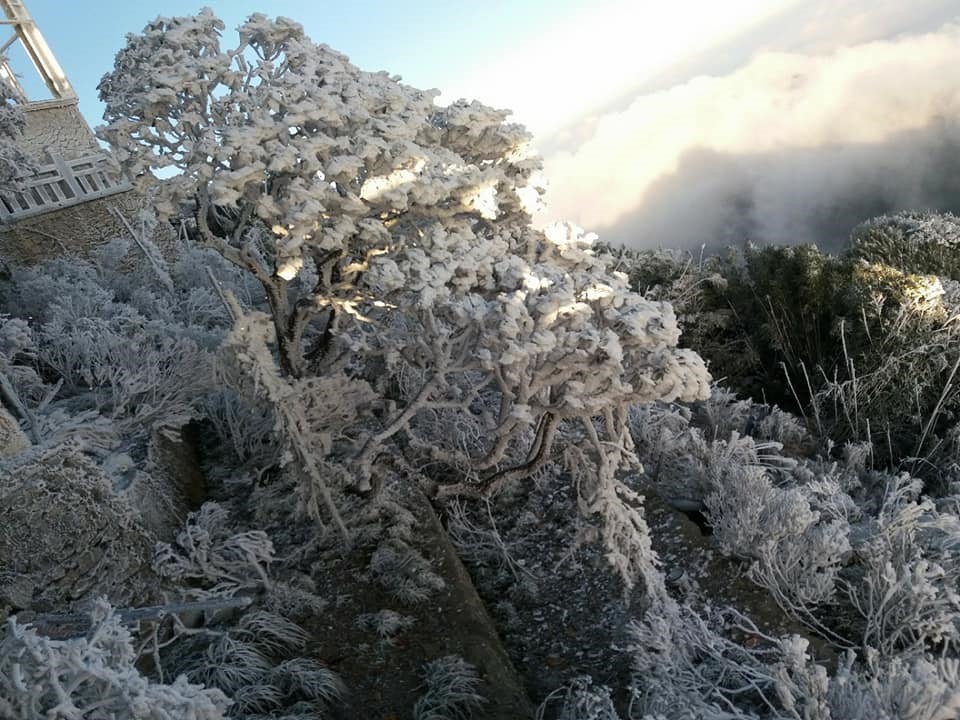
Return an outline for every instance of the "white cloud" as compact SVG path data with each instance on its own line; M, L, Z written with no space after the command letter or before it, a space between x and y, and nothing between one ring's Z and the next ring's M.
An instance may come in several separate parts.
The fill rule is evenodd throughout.
M542 137L583 115L585 109L598 107L644 79L664 69L681 57L723 40L801 0L688 0L660 1L614 0L606 3L597 3L570 22L535 37L529 44L477 70L444 92L443 101L462 96L479 98L487 104L512 109L517 119Z
M746 65L721 77L701 76L665 90L638 97L623 110L607 113L585 125L587 140L571 148L555 150L546 157L551 217L563 217L591 229L611 228L616 239L639 245L673 244L696 245L713 239L702 235L729 210L731 198L747 203L762 232L785 232L799 221L783 214L810 212L827 187L836 194L855 190L877 172L902 172L918 183L917 158L895 147L878 150L894 138L930 131L935 117L943 128L960 117L960 25L944 25L939 31L841 47L822 54L761 51ZM831 48L849 37L871 37L906 22L893 2L883 2L876 17L851 13L838 19L832 30ZM812 24L800 24L794 37L799 45L811 47ZM924 202L923 192L907 186L902 201ZM702 178L697 168L722 175ZM667 198L661 190L673 186L675 196ZM784 166L791 158L804 167Z

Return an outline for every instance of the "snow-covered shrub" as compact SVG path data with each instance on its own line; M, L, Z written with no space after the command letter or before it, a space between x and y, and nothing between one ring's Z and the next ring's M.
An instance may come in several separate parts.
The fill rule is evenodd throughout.
M633 413L632 425L638 438L639 458L649 467L653 487L677 510L703 512L711 529L711 539L724 555L747 561L749 578L769 591L777 603L791 615L829 635L814 611L834 601L840 572L850 555L849 520L859 513L852 499L826 469L782 455L781 443L771 440L760 442L748 435L742 437L735 428L760 430L762 419L775 414L771 408L734 400L729 393L720 392L717 397L696 406L689 417L664 408ZM728 438L708 440L700 428L690 425L691 419L715 434L728 429ZM799 425L789 421L784 428L791 433ZM649 424L659 429L652 435Z
M760 632L748 619L731 609L700 614L688 607L669 603L652 609L641 622L633 624L634 645L630 648L635 661L632 688L631 717L682 720L695 717L707 720L771 720L785 718L796 720L846 719L853 720L944 720L955 717L960 699L960 663L944 657L884 658L868 647L859 659L852 650L842 656L833 675L810 658L808 642L798 636L773 637Z
M629 410L628 419L636 453L646 475L654 479L659 478L663 462L672 462L675 454L684 443L683 439L690 426L692 417L689 408L679 405L660 403L633 405Z
M372 555L369 564L370 572L379 584L392 596L404 603L413 604L426 600L436 593L445 589L446 584L442 577L435 572L429 560L408 543L398 538L390 538L380 543Z
M235 637L253 644L270 657L284 657L305 648L309 635L297 624L277 614L262 610L253 610L245 613L234 631Z
M668 451L660 460L657 479L667 496L703 500L711 494L721 492L731 474L749 474L759 477L770 471L787 470L796 464L796 460L781 455L782 446L775 441L757 442L750 436L733 431L728 437L708 440L699 428L692 426L671 437L664 437Z
M222 338L223 328L187 326L174 308L178 298L165 289L154 298L156 302L143 304L144 314L110 284L126 276L113 272L105 274L92 261L60 258L31 268L16 268L7 306L29 319L33 345L29 361L51 384L38 386L21 372L21 393L45 410L37 420L47 425L47 441L58 426L85 413L99 413L110 425L110 432L116 436L105 450L115 450L117 445L137 460L143 460L154 432L174 432L195 417L213 379L209 334ZM148 276L136 291L142 295L152 291ZM85 425L94 422L92 416L82 419Z
M778 696L776 662L779 654L776 641L764 635L744 617L734 612L702 616L691 608L668 601L652 608L641 621L635 621L631 627L632 637L634 712L636 717L697 718L740 720L770 716L776 717L781 704ZM726 633L719 630L725 626L731 629ZM753 642L743 643L745 638L754 638Z
M769 504L761 521L771 532L759 542L755 551L756 559L748 571L751 580L768 589L780 607L824 634L831 635L816 619L814 609L834 601L837 589L839 574L849 554L850 546L848 537L849 527L845 520L821 518L820 513L812 509L803 494L798 491L779 491L766 496Z
M654 596L664 592L661 573L657 570L658 560L653 549L643 511L643 497L614 475L620 464L618 455L623 452L622 445L602 445L595 431L592 438L596 452L593 457L572 445L566 449L565 463L576 484L578 506L585 517L598 516L601 521L600 536L607 550L606 558L623 581L626 593L630 592L638 580L644 580L644 592Z
M798 636L771 637L762 633L747 618L732 610L708 612L705 616L687 607L669 603L652 609L641 622L634 623L632 653L635 661L632 691L631 717L677 720L695 717L710 720L752 720L790 718L797 720L846 719L855 720L944 720L955 717L960 703L960 666L956 659L932 656L883 658L870 647L858 658L852 650L842 656L833 674L810 658L808 642Z
M274 614L255 609L247 612L234 627L221 625L192 632L181 627L179 631L185 635L161 655L164 668L185 676L191 681L221 690L232 699L231 717L246 720L263 717L297 717L298 710L311 705L312 717L326 717L324 710L343 701L347 689L339 676L317 660L303 656L308 636L302 628Z
M886 662L881 661L872 650L867 650L864 666L856 669L852 652L846 655L831 682L828 692L828 701L833 717L854 720L872 720L876 718L895 720L948 720L960 714L960 663L955 659L942 658L934 659L923 657L910 659L894 658Z
M221 691L190 683L182 674L169 684L154 682L140 672L136 665L137 657L132 636L109 604L100 599L91 610L91 630L86 637L64 640L53 640L41 635L28 624L20 624L14 615L0 633L0 716L22 720L71 720L75 718L128 718L140 720L223 720L231 703Z
M414 720L467 720L480 709L486 700L480 692L482 680L475 667L459 656L452 655L441 657L426 664L423 670L425 692L418 698L413 709Z
M715 440L725 439L735 432L742 436L751 436L754 441L779 443L785 455L807 452L815 445L809 432L800 419L778 407L760 404L749 399L739 399L736 393L726 387L714 383L709 398L692 406L693 416L692 420L703 432L706 437Z
M268 589L263 603L270 611L296 622L305 622L308 618L320 615L326 609L327 603L316 592L315 584L310 576L299 574L284 581L274 581Z
M754 347L733 332L738 323L735 311L722 300L728 285L724 274L728 272L721 258L702 254L696 258L689 253L669 249L641 250L620 247L611 249L612 260L611 269L627 274L632 288L651 300L669 302L675 310L682 333L681 345L695 350L719 368L725 368L738 363L751 367L759 361Z
M617 712L611 697L610 689L603 686L595 685L590 677L582 676L573 679L567 685L552 692L543 702L538 709L536 720L545 720L547 711L553 704L560 703L559 714L549 716L561 720L622 720Z
M219 688L230 695L243 688L265 683L265 679L271 671L272 665L267 657L252 643L235 638L232 634L224 633L207 644L204 652L198 656L188 671L188 676L196 682Z
M269 342L275 337L274 328L264 313L244 313L231 295L228 299L236 320L234 328L225 340L225 347L233 352L232 359L252 381L258 395L264 399L272 410L277 445L283 449L282 465L290 465L293 460L299 461L289 471L296 474L296 513L322 524L323 511L347 540L349 533L334 499L334 488L349 485L349 475L336 461L328 459L333 453L335 443L340 443L352 424L370 403L372 394L366 382L354 379L341 372L319 377L297 378L282 375L269 348Z
M955 516L938 514L932 501L918 499L922 482L905 474L888 477L877 514L868 520L854 549L862 574L848 584L848 594L852 605L864 620L863 646L875 649L884 658L915 655L934 645L955 650L960 640L960 557L957 552L960 547L960 522Z
M274 555L273 545L266 533L258 530L235 533L230 525L228 511L215 502L207 502L197 511L189 514L184 530L180 532L174 544L158 543L152 565L160 575L187 587L190 593L199 597L214 595L232 595L242 590L269 584L267 570Z
M892 215L886 215L870 219L856 227L851 234L849 251L852 256L873 263L879 263L910 273L944 276L960 281L960 262L957 257L960 252L960 220L950 213L940 214L928 212L902 212Z
M271 671L271 681L290 695L301 696L307 700L326 706L342 702L347 693L347 688L339 676L320 662L309 658L296 658L282 662Z
M358 616L355 622L359 628L376 633L382 646L393 646L397 634L413 626L417 622L415 618L403 615L390 609L384 609L374 613L365 613Z
M428 368L437 387L433 399L419 398L422 407L457 405L470 412L489 408L484 451L478 455L436 452L435 456L480 479L479 488L489 491L542 467L563 421L578 420L590 425L590 419L611 410L614 423L602 422L596 429L605 442L619 442L618 412L634 402L705 398L707 375L695 354L675 348L679 332L670 306L649 302L629 291L624 275L605 273L604 260L592 249L593 237L571 226L555 226L540 234L525 230L517 239L428 235L422 245L400 251L394 263L413 272L421 254L441 277L449 276L451 287L406 283L387 294L401 310L427 307L441 338L427 330L403 353L400 336L392 339L394 360ZM493 400L477 404L488 385L496 390ZM486 260L469 258L473 251L482 251ZM462 483L455 491L468 491L471 483ZM444 303L433 297L443 290ZM446 247L456 240L463 247ZM465 273L471 284L458 280Z

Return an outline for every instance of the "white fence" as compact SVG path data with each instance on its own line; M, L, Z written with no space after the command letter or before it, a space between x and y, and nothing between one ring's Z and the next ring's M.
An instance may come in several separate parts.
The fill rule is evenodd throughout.
M128 190L132 186L118 171L114 162L106 154L96 153L67 161L58 155L52 155L53 163L41 166L24 184L21 191L0 191L0 223L10 223L28 217L45 213Z

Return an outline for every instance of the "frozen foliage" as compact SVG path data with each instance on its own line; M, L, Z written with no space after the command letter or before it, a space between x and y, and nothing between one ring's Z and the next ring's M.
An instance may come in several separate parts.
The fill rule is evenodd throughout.
M117 431L135 439L162 428L179 429L195 416L194 401L206 391L212 377L209 354L188 337L177 337L174 329L150 322L130 305L119 301L90 274L68 291L52 295L58 299L46 308L45 320L38 330L38 360L62 378L64 391L74 394L89 393L91 405L113 421ZM42 278L24 278L22 293L39 292ZM85 290L90 294L83 301L71 303L71 299ZM54 293L61 288L51 287L46 291ZM72 273L79 280L80 272Z
M31 173L34 162L24 154L18 141L24 130L25 122L23 112L19 106L25 100L13 86L5 80L0 80L0 189L6 190L22 188L21 182ZM5 63L6 57L0 57Z
M853 667L853 654L847 655L830 684L828 698L833 717L866 720L877 718L884 720L948 720L957 716L960 711L960 666L956 659L931 660L923 658L913 660L896 658L886 664L879 663L868 650L866 668L858 672Z
M550 715L558 720L622 720L614 706L609 688L601 686L595 686L590 677L576 677L567 685L553 692L544 701L538 710L536 720L544 720L549 707L556 703L562 704L557 715Z
M282 662L271 671L271 678L275 684L291 694L302 696L311 701L325 705L341 703L346 695L347 691L346 687L338 675L318 661L310 658L295 658Z
M285 656L302 649L306 646L309 636L300 626L289 620L276 614L261 610L254 610L244 614L239 623L235 632L236 636L260 647L262 651L271 656Z
M713 539L725 554L750 561L750 576L770 591L781 606L796 616L807 617L812 607L833 600L838 574L850 551L847 519L841 514L820 512L811 501L811 488L782 486L778 476L789 471L797 462L779 455L780 445L774 441L759 443L732 430L728 439L707 441L698 428L690 428L671 437L660 436L674 451L660 461L658 481L663 493L678 507L703 510L713 530Z
M179 533L175 544L158 543L153 562L154 567L161 576L193 588L189 591L198 596L215 595L232 595L242 590L268 584L267 569L274 556L273 544L265 532L257 530L235 533L229 524L229 512L215 502L207 502L197 511L189 514L185 529Z
M643 620L633 626L634 681L639 716L660 714L669 718L693 717L710 718L714 717L747 718L752 716L738 709L745 706L774 707L775 695L772 671L763 657L770 651L751 650L715 632L710 625L719 621L704 619L689 608L669 602L651 609Z
M369 567L373 576L387 591L390 595L405 603L414 604L425 600L446 587L444 580L432 568L430 562L406 541L396 538L392 538L381 542L370 558Z
M23 323L29 343L9 357L7 375L27 410L35 440L49 446L68 441L80 445L85 452L102 459L112 454L127 455L145 479L157 470L148 461L158 433L173 438L184 424L197 417L213 379L212 349L218 342L228 319L217 298L221 319L190 317L181 304L185 289L172 294L150 273L137 268L121 271L129 244L117 241L99 249L92 261L60 258L31 268L13 268L13 282L5 294L6 307L25 316L26 320L2 322L3 329L15 322ZM162 507L173 500L157 496Z
M317 378L290 378L282 375L267 345L274 336L274 329L264 313L243 313L235 301L228 296L237 322L224 345L233 351L234 360L253 382L257 393L265 399L273 410L278 443L284 450L283 463L287 464L296 459L297 487L297 514L321 522L324 510L340 532L348 539L349 534L337 508L328 476L337 477L337 467L327 460L338 437L370 400L370 391L367 383L349 378L343 373Z
M345 544L370 557L366 575L398 600L418 604L443 589L443 581L416 545L416 519L383 489L417 481L443 499L491 495L547 469L570 477L581 513L597 518L607 557L629 588L642 579L649 611L634 630L633 718L947 718L956 712L960 604L956 499L926 500L914 478L874 472L874 436L886 430L892 465L895 446L947 452L942 430L955 418L953 336L947 284L928 272L950 275L953 219L904 216L865 227L855 256L836 264L803 250L748 257L749 270L734 284L712 272L721 265L663 258L663 277L635 292L644 274L575 226L533 227L540 167L523 128L505 122L508 113L461 100L445 108L391 76L361 72L335 51L312 43L293 21L252 15L222 48L220 21L207 10L194 17L158 19L129 40L99 88L108 107L101 133L134 176L167 166L177 171L161 187L160 211L182 224L181 264L168 263L151 243L148 218L130 231L149 272L141 289L110 274L108 262L29 277L29 293L70 300L46 307L23 306L34 319L28 328L4 323L10 383L29 407L42 407L50 388L22 369L28 356L61 382L74 405L48 405L36 424L14 407L25 428L49 439L80 417L107 422L92 446L116 486L126 478L150 432L181 425L205 409L252 487L254 521L277 526L295 514L339 531ZM309 582L270 585L265 572L274 553L266 535L230 529L222 509L207 504L155 558L164 577L202 595L265 588L264 608L189 637L188 675L231 691L242 714L309 716L341 698L343 686L330 669L300 654L306 639L297 622L324 609ZM677 508L704 513L715 546L787 611L846 653L833 676L810 658L807 639L766 634L740 613L694 609L671 598L644 519L642 491L655 490ZM708 399L710 378L696 353L679 347L679 322L666 298L675 298L682 318L728 360L763 332L763 348L784 361L787 386L818 432L835 427L867 443L840 448L817 444L795 417L721 392ZM425 692L413 712L417 718L466 717L480 702L478 674L458 658L442 658L426 667ZM451 503L451 532L466 555L525 581L490 512L484 524ZM612 692L579 679L555 694L562 717L616 718ZM357 621L387 644L408 626L408 618L384 611ZM729 287L761 329L737 335L722 295ZM284 561L303 570L315 545L331 546L322 532ZM835 329L825 309L841 300L857 312ZM918 266L896 270L880 263L897 247ZM837 277L850 279L849 299L829 289ZM810 402L802 404L792 383L804 376ZM224 274L224 260L247 279ZM908 406L922 417L894 418ZM210 352L226 340L216 365Z
M425 692L418 698L413 709L414 720L467 720L482 707L485 699L479 692L482 682L476 668L458 656L453 655L442 657L427 663L423 671Z
M959 691L955 660L960 604L956 550L960 529L952 500L937 504L921 495L922 482L905 474L893 475L873 470L870 444L849 444L833 453L840 461L783 457L775 435L765 444L738 433L763 427L750 405L717 396L689 410L654 405L636 409L632 422L639 457L653 470L652 484L682 509L702 508L712 527L711 540L725 553L747 562L748 577L768 590L776 603L836 648L850 648L833 676L810 661L806 640L766 636L744 618L728 612L716 617L668 599L653 606L638 631L635 716L727 718L914 718L953 717ZM708 442L703 434L725 432L729 437ZM792 433L795 424L785 417L776 424Z
M485 504L486 520L478 523L470 518L464 504L455 500L448 507L447 533L456 548L461 559L473 566L489 566L498 571L507 571L518 581L524 570L512 555L511 550L497 528L489 501Z
M632 648L635 660L633 717L679 720L695 717L710 720L750 720L790 718L796 720L869 720L945 720L956 716L960 702L960 666L955 659L899 658L884 662L869 648L859 664L852 650L843 656L834 675L810 659L807 641L797 636L771 637L759 632L750 621L732 610L702 617L690 608L670 604L656 608L633 628L635 643Z
M427 236L421 246L401 252L397 262L414 263L418 253L430 252L432 264L448 256L461 264L474 247L481 253L475 267L462 270L478 277L459 291L458 270L451 275L452 286L439 299L422 297L426 289L410 297L420 283L406 283L389 295L399 307L423 307L428 314L427 333L414 332L415 344L401 345L407 330L392 339L394 348L388 358L428 369L426 382L412 401L424 408L451 406L477 411L484 420L485 449L475 457L463 452L434 453L436 457L482 478L481 488L491 491L540 467L547 458L561 422L587 419L638 402L706 397L706 374L696 355L674 348L679 335L670 306L648 302L628 290L624 276L605 274L603 260L592 251L593 238L570 226L555 226L538 237L526 230L517 239L474 237L460 249L448 246L456 237L436 247L439 237ZM599 432L605 441L618 442L617 422L599 425ZM491 384L495 391L489 400L483 394ZM430 389L433 399L423 396Z
M22 319L10 317L0 313L0 457L15 454L40 439L40 424L31 407L31 402L49 400L44 384L33 367L37 352L36 339L29 325ZM18 419L23 421L30 435L24 433Z
M505 122L509 113L462 100L442 109L434 105L435 93L416 90L383 73L363 73L327 46L315 45L291 20L254 15L240 26L236 44L221 47L222 22L205 10L195 17L159 18L129 40L100 84L107 124L98 130L133 176L168 166L181 171L164 183L168 210L194 208L184 224L190 235L260 281L270 309L269 318L234 309L236 325L230 344L261 394L270 401L285 448L302 466L301 507L319 521L320 509L347 536L334 499L337 486L351 484L364 493L379 483L378 459L392 438L401 438L418 463L451 468L436 475L465 479L440 488L439 495L488 494L532 474L549 460L561 424L581 423L590 447L582 461L598 468L602 479L584 495L584 510L612 519L605 537L623 577L636 575L644 547L629 540L642 526L642 516L626 506L615 474L630 465L629 439L622 417L630 403L706 398L710 378L697 354L677 347L679 332L671 306L636 295L592 235L564 223L539 231L530 221L540 195L540 160L529 150L529 135L522 127ZM344 417L335 437L330 420L303 410L311 403L330 402L323 394L363 394L356 377L368 378L378 394L375 420ZM449 420L472 439L449 442L422 432Z
M881 263L906 272L946 276L955 280L960 279L960 264L957 260L957 255L960 250L960 224L957 217L951 214L939 214L923 212L903 212L893 215L887 215L874 218L858 226L851 235L851 254L873 263Z
M879 511L871 523L866 539L854 548L863 569L862 580L849 586L849 596L854 607L865 619L864 646L873 648L883 657L898 655L908 657L934 645L956 653L960 636L960 557L956 554L960 543L960 520L955 516L938 514L930 500L918 501L921 482L904 474L890 479L884 489Z
M274 581L268 589L264 600L265 606L275 613L296 622L301 622L321 614L327 606L326 602L316 594L316 588L312 579L308 576L298 576L287 581ZM299 578L299 582L292 582Z
M96 602L91 612L92 629L86 637L66 640L51 640L12 616L0 636L0 716L23 720L71 720L75 718L126 718L141 720L222 720L231 703L221 691L192 684L182 674L169 684L152 682L135 667L137 658L132 637L108 603L101 601Z
M398 633L410 628L416 623L415 618L409 617L388 609L384 609L374 613L366 613L357 617L356 623L358 627L376 633L382 643L386 645L392 645Z
M194 681L219 688L230 695L243 688L259 684L271 670L271 662L254 644L236 638L230 634L223 634L208 644L204 652L195 661L189 675Z
M298 623L316 619L325 606L306 577L290 576L296 584L272 581L266 572L275 550L265 531L238 532L235 521L224 507L210 501L189 516L185 528L174 545L158 544L154 564L176 593L190 597L209 598L242 595L254 605L238 617L229 613L206 612L188 624L175 618L169 632L153 633L154 665L166 673L183 674L193 682L220 689L232 699L231 717L246 720L262 717L299 717L309 703L312 711L302 717L325 717L330 706L341 702L347 690L338 675L312 657L308 647L312 636Z
M196 631L180 630L186 636L163 655L164 666L184 675L192 681L224 691L232 699L231 716L247 720L264 715L276 717L276 712L297 715L295 708L302 703L311 703L315 716L326 717L321 710L343 702L347 690L339 676L317 660L302 656L308 635L302 628L276 615L259 610L250 610L235 626Z

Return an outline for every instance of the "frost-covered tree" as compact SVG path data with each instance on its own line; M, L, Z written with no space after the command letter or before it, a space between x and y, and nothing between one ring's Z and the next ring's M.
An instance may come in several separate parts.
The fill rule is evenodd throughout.
M159 18L129 40L100 84L106 123L99 131L131 175L149 179L149 171L171 167L178 173L163 184L168 210L192 208L183 222L193 237L259 279L267 297L281 377L290 390L269 389L271 403L307 401L314 384L301 379L340 373L346 394L357 375L373 383L381 402L362 433L279 424L295 434L293 456L341 453L356 470L358 487L367 490L384 443L403 433L408 449L455 470L448 493L490 492L543 466L562 423L579 424L602 483L590 492L586 507L602 509L615 470L630 460L626 407L633 402L702 398L708 394L708 374L696 353L676 348L679 334L671 306L632 293L625 275L607 270L612 264L590 235L565 224L540 231L530 221L540 199L540 160L529 147L530 136L503 111L461 100L443 108L433 104L437 92L417 90L384 73L363 72L328 47L311 42L296 22L253 15L239 27L238 40L228 50L221 45L222 22L207 10L194 17ZM416 431L432 418L475 436L475 442L452 442ZM259 324L244 311L236 318L241 332ZM264 364L270 356L248 354L245 363Z
M14 87L5 80L0 79L0 189L16 188L22 178L30 173L33 163L23 152L17 144L25 126L25 119L20 104L24 100Z

